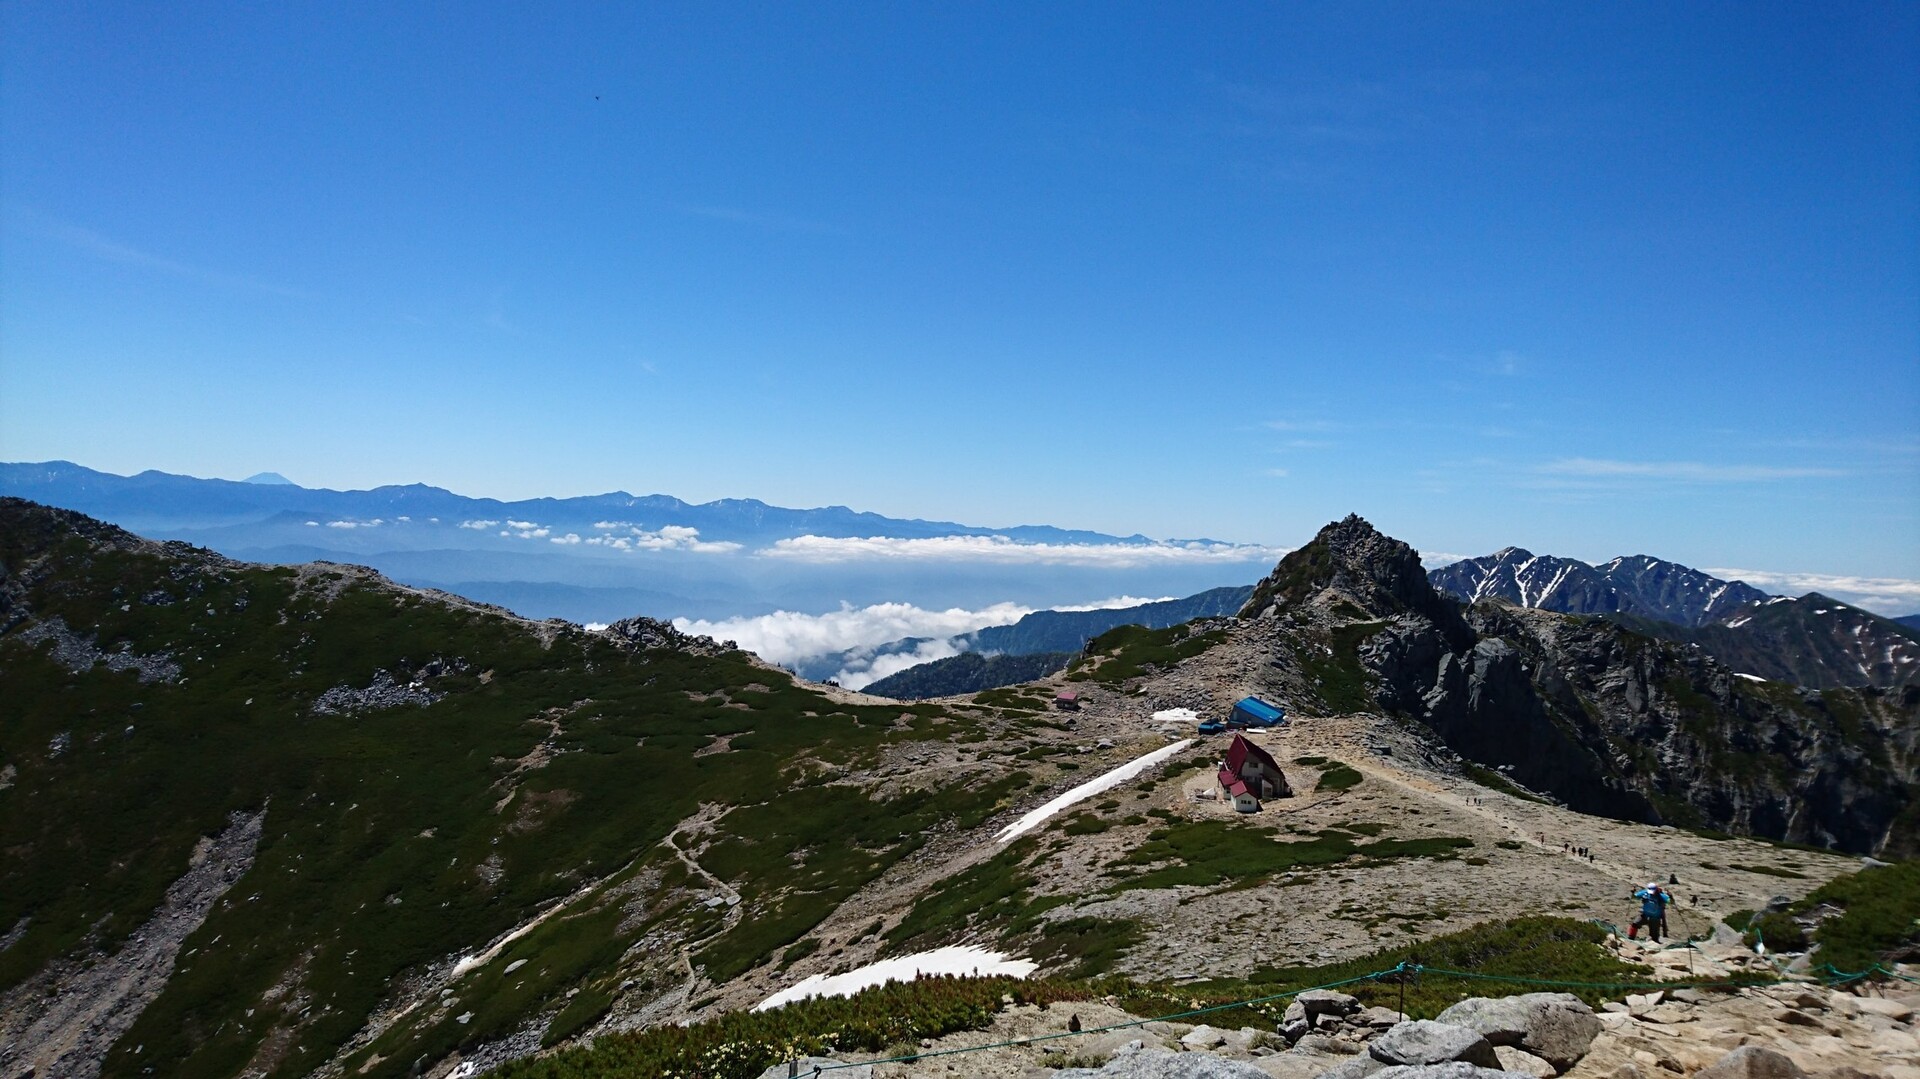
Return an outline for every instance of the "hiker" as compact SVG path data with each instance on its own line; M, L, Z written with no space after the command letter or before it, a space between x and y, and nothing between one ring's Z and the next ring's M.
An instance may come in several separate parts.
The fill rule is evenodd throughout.
M1658 944L1661 940L1665 919L1666 894L1656 882L1650 882L1633 893L1633 898L1641 900L1640 914L1629 926L1629 939L1637 939L1637 932L1644 925L1648 930L1650 939Z

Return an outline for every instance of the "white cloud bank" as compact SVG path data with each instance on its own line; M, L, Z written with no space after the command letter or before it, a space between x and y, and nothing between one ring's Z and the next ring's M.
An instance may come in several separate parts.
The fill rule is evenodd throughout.
M555 542L573 543L577 542L619 550L682 550L708 554L730 553L741 549L743 545L728 541L706 541L699 539L699 529L687 526L665 525L657 531L651 531L621 522L597 522L593 527L603 530L624 530L622 534L597 535L581 539L573 534Z
M948 639L988 626L1015 622L1033 609L1013 603L999 603L977 610L954 608L933 611L905 603L886 603L857 608L845 604L838 610L815 615L782 610L771 614L718 621L675 619L674 626L683 632L734 641L772 663L791 664L806 659L859 649L871 649L892 641L913 637Z
M829 537L809 535L779 540L755 553L763 556L821 563L865 560L983 562L1010 564L1051 564L1119 568L1188 563L1228 563L1271 562L1287 552L1285 548L1221 543L1067 544L1021 543L1004 536L952 536L917 538L875 537Z
M1901 616L1920 612L1920 580L1811 573L1784 572L1721 567L1707 568L1703 571L1725 580L1740 580L1766 591L1795 595L1817 592L1883 615Z
M711 621L679 618L673 624L683 632L730 640L776 664L793 665L821 657L846 653L845 663L832 678L846 688L860 689L880 679L919 664L957 655L968 649L961 636L986 627L1015 623L1035 608L1008 602L973 610L958 608L932 610L905 603L886 603L857 608L849 605L819 615L782 610L766 615ZM1055 606L1052 610L1081 611L1130 607L1156 601L1132 596L1115 596L1088 604ZM908 652L878 653L879 647L907 638L926 638Z

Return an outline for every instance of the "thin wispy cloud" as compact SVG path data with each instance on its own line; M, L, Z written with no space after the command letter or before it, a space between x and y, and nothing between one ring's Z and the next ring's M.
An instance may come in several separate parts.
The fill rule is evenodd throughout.
M955 536L920 538L869 537L859 538L808 535L780 540L755 552L761 556L819 563L858 561L928 561L1095 566L1114 568L1197 563L1270 563L1286 552L1283 548L1215 543L1082 544L1019 543L1003 536Z
M1559 459L1536 467L1534 471L1543 475L1585 479L1648 480L1706 484L1749 483L1794 479L1845 476L1842 470L1820 467L1785 467L1744 464L1712 464L1690 461L1633 461L1575 457Z
M225 287L255 291L296 299L311 299L313 294L243 275L225 272L159 255L120 241L94 230L38 214L23 214L15 218L16 227L27 233L56 241L82 253L110 262L152 270L174 276L196 279Z

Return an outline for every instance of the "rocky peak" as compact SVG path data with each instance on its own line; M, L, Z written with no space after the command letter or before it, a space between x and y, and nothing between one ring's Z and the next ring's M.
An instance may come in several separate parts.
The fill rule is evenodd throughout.
M1258 585L1240 616L1252 618L1273 607L1306 604L1323 594L1336 593L1372 618L1411 613L1423 615L1445 627L1460 623L1458 612L1430 584L1417 551L1404 542L1385 535L1356 513L1323 527L1313 540L1283 557L1272 573Z
M642 616L619 620L607 626L601 633L626 646L640 650L671 649L697 655L716 655L737 650L737 645L733 641L719 642L710 637L685 634L667 622Z

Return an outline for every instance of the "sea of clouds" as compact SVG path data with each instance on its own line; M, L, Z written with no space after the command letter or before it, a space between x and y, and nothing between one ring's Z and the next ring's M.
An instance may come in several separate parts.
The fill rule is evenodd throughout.
M928 609L908 603L890 602L859 607L843 604L838 610L817 614L789 611L719 620L676 618L673 625L683 632L731 641L771 662L789 667L827 656L843 655L843 664L833 679L853 690L915 665L957 655L966 650L964 635L986 627L1014 623L1035 609L1009 601L977 608ZM1170 597L1115 596L1092 603L1049 608L1055 610L1078 611L1132 607ZM885 652L882 646L909 638L925 638L910 650Z

